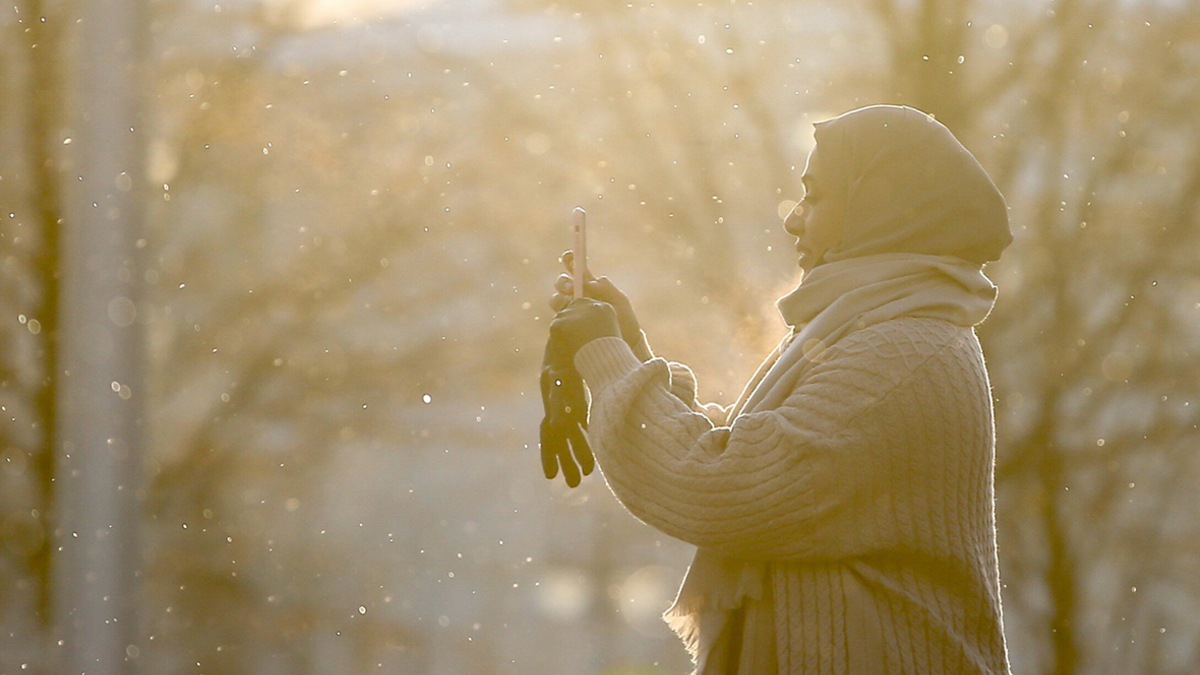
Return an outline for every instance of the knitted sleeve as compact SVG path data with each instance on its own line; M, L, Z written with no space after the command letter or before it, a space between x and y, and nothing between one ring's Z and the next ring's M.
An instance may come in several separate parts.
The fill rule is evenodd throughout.
M693 371L684 364L673 362L667 362L670 378L669 392L694 411L704 414L715 424L721 424L727 419L731 405L721 405L713 402L701 403L697 396L697 382Z
M832 559L864 554L883 543L873 536L896 493L914 489L889 458L899 451L880 438L879 429L908 422L888 419L887 398L904 395L903 386L921 363L936 352L935 348L874 327L855 332L831 348L819 364L813 364L781 407L739 416L731 426L719 426L669 392L671 369L660 358L640 363L619 338L593 341L580 350L575 363L594 393L589 434L597 459L611 490L636 517L678 539L740 557L779 559Z
M722 421L726 419L730 406L724 406L714 403L701 403L697 397L697 385L694 373L689 367L684 364L668 361L667 363L670 375L668 391L677 398L692 409L705 414L715 421ZM640 339L631 346L632 352L639 361L644 362L651 360L655 357L651 350L647 339L643 330L640 335Z

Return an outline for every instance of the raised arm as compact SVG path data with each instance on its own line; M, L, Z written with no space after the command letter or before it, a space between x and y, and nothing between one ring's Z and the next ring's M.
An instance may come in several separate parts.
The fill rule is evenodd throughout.
M593 392L593 407L589 434L600 466L611 489L635 516L668 534L695 545L717 549L734 556L773 559L833 559L866 553L890 535L879 531L878 523L887 522L893 492L911 489L891 448L881 437L881 411L896 396L905 396L905 386L929 354L920 354L920 346L889 344L895 338L884 331L867 329L851 335L830 349L822 363L811 365L787 400L778 408L740 416L729 426L718 426L670 394L668 365L659 359L641 363L621 340L608 338L590 342L579 351L574 361Z
M598 278L592 275L590 270L584 270L587 278L584 291L585 296L611 305L616 314L622 337L638 360L644 362L655 358L650 345L627 295L616 286L608 277L602 276ZM713 403L703 404L697 400L697 387L693 371L684 364L668 362L671 377L669 390L688 406L722 420L727 409ZM554 311L559 312L572 301L574 279L570 273L573 269L573 252L565 251L560 257L568 273L561 274L554 282L554 291L549 304Z

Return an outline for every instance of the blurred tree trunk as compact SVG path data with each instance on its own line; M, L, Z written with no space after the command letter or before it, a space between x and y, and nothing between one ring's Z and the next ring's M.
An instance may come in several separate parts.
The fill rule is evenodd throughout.
M911 9L897 0L875 0L874 11L890 39L889 50L893 74L891 84L898 101L932 114L953 130L964 128L969 120L968 103L964 98L966 80L964 50L968 28L966 16L974 3L970 0L921 0Z
M141 567L137 536L139 478L141 463L142 348L136 315L137 285L141 279L137 257L142 170L140 94L142 7L138 0L93 0L78 7L71 101L80 114L74 122L73 169L81 181L70 190L71 202L62 238L62 298L60 313L62 379L58 383L55 480L56 520L53 580L54 642L62 647L54 656L59 672L84 672L97 675L131 673L135 670L137 631L136 578Z
M54 20L40 21L47 14L44 0L27 0L22 12L26 17L29 62L31 66L29 78L28 134L26 141L31 189L37 216L41 247L36 258L34 271L41 295L34 317L41 323L40 368L42 375L41 387L33 394L39 432L39 444L32 463L39 493L37 508L44 532L51 532L53 525L54 432L56 426L56 390L58 367L58 329L60 262L61 188L56 158L52 148L63 100L59 63L61 56L61 23ZM50 537L45 537L42 544L31 557L31 570L38 586L37 623L45 631L50 627Z

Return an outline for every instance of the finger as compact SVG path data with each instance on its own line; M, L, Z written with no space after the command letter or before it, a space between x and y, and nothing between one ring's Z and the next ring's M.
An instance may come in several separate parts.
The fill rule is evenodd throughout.
M590 448L586 435L579 425L573 425L568 437L575 459L578 463L582 471L583 475L590 475L594 469L595 463L594 456Z
M574 269L573 251L568 250L562 254L561 259L568 272L573 275ZM590 268L584 268L585 281L590 281L595 279L595 277L590 270Z
M568 294L556 293L551 296L549 303L550 308L556 313L561 311L574 299Z
M625 297L607 277L599 277L587 281L585 285L585 295L606 302L612 303Z
M556 292L568 295L572 294L573 288L573 278L567 274L560 274L555 280L553 285Z
M576 487L580 484L581 480L579 469L570 455L565 441L561 450L558 454L558 459L562 470L563 476L568 486L572 488Z
M540 429L540 442L541 458L544 474L547 479L555 478L558 472L558 457L560 453L558 447L563 440L556 432L548 418L543 418Z

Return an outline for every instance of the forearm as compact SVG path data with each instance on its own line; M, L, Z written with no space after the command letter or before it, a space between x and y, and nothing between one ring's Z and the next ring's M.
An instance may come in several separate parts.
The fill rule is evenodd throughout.
M821 445L819 432L798 427L779 414L763 414L741 418L734 427L718 426L669 392L669 367L661 360L641 363L617 341L589 344L575 359L593 391L593 408L589 434L600 465L612 490L635 516L670 535L693 544L727 551L735 555L769 558L800 558L812 556L837 526L829 518L820 482L834 469L829 464L839 458Z

